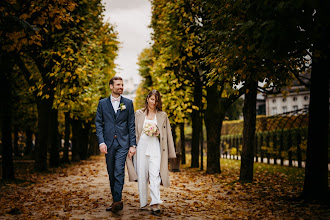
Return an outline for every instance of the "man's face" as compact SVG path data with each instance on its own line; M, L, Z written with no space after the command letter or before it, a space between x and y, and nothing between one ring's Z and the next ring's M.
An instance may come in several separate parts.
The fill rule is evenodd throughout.
M110 84L110 88L113 94L120 95L123 93L123 81L121 80L114 80L113 86L112 84Z

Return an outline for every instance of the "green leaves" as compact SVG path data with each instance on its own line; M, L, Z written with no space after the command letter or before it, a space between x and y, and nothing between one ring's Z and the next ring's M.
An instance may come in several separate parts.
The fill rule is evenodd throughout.
M67 0L53 1L49 0L43 1L39 0L33 1L14 1L4 0L9 4L1 4L0 11L5 13L0 19L1 26L0 31L1 53L8 53L17 55L22 61L18 73L23 75L27 83L25 91L35 95L36 100L49 99L53 104L53 108L58 108L61 112L71 112L71 116L91 121L94 119L98 100L102 97L108 96L109 89L107 85L109 80L114 74L114 60L117 55L118 45L117 34L112 25L107 23L103 23L103 7L100 0L85 0L79 1Z

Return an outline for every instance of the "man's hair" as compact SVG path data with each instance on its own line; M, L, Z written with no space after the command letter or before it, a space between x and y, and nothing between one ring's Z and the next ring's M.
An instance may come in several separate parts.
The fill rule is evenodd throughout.
M115 76L111 78L109 82L109 87L111 83L112 86L114 84L114 80L124 80L122 78L118 76Z

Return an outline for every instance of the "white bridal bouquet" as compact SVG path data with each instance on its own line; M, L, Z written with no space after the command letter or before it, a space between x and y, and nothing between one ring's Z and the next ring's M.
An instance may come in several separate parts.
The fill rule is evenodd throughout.
M157 123L152 122L149 122L145 123L143 130L144 133L149 136L157 136L157 138L160 134L159 130L156 124Z

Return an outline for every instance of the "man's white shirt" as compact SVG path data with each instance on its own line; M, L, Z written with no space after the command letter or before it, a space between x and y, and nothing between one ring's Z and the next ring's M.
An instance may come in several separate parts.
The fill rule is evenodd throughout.
M113 108L115 112L116 113L117 113L119 106L121 98L121 96L118 97L119 101L112 101L112 97L113 98L111 94L110 98Z

